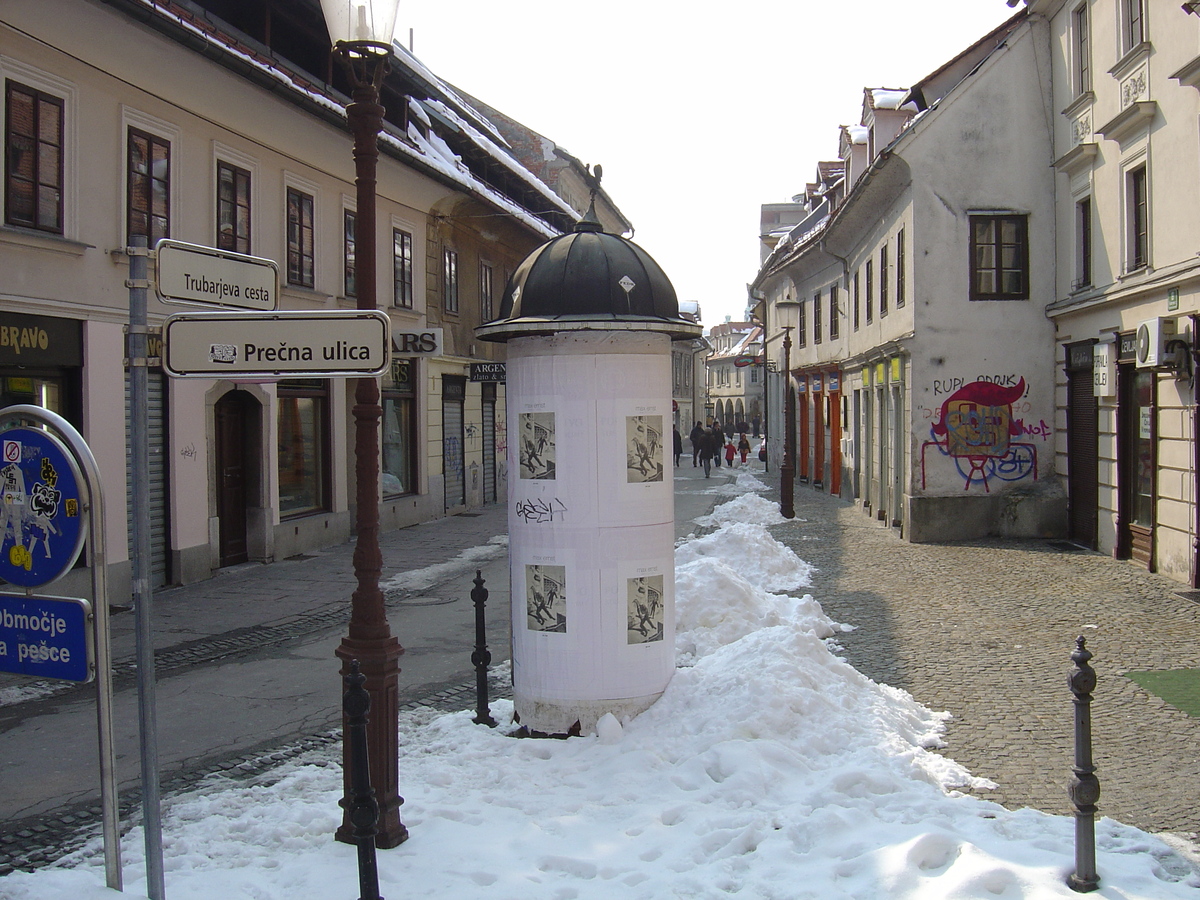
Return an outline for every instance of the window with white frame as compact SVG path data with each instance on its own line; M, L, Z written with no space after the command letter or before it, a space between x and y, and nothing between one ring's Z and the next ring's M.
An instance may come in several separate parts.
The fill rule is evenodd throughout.
M1130 272L1146 267L1149 263L1148 250L1149 228L1147 166L1143 163L1126 171L1125 185L1126 191L1126 271Z
M1088 8L1086 2L1074 10L1072 17L1072 34L1074 87L1076 95L1092 91L1091 68L1091 41Z
M1145 5L1144 0L1120 0L1121 20L1122 53L1128 53L1146 40L1145 17Z

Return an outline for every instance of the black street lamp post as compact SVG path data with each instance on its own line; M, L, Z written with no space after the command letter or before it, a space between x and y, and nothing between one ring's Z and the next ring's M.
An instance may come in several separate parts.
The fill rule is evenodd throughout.
M409 837L398 812L403 800L398 793L398 658L404 649L391 634L379 581L383 563L379 545L379 424L382 414L378 379L365 376L357 379L353 412L355 423L356 526L357 538L352 562L358 584L351 598L352 609L348 632L335 652L343 663L341 674L345 676L353 659L359 660L372 711L367 729L370 778L379 810L375 845L384 849L397 846ZM398 0L321 0L335 56L343 63L353 83L352 102L345 110L352 135L356 180L355 247L355 279L358 310L376 310L376 176L379 138L385 109L379 104L379 89L390 58ZM336 835L338 840L355 844L355 827L348 808ZM348 743L344 755L344 781L348 797L353 789L353 760Z
M791 377L790 360L791 338L790 334L792 326L783 326L785 334L783 344L784 357L783 376L784 430L783 459L780 468L780 512L786 518L791 519L795 517L793 492L794 490L793 437L795 429L795 412L791 397Z

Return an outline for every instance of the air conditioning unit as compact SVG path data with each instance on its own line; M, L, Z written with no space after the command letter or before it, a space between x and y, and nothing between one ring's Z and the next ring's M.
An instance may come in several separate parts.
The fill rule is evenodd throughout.
M1153 368L1168 365L1172 362L1167 349L1168 342L1177 336L1177 324L1174 318L1160 317L1140 322L1136 335L1136 365L1140 368Z

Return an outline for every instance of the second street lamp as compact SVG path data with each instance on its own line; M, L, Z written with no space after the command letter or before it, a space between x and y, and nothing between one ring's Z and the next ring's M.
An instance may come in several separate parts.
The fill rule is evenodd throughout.
M403 801L398 792L398 658L404 649L390 632L383 595L379 585L382 561L379 545L379 424L382 413L378 379L358 378L355 393L356 544L352 560L358 585L353 594L349 630L336 651L346 673L353 658L359 660L370 700L368 735L370 779L379 806L376 845L381 848L395 847L409 836L398 812ZM355 269L357 309L376 310L376 176L379 138L385 109L379 104L379 89L390 58L399 0L321 0L335 56L344 64L353 85L352 102L345 110L352 135L356 191L355 240ZM355 843L354 827L346 815L337 833L338 840ZM349 790L352 765L348 749L344 757L344 780Z

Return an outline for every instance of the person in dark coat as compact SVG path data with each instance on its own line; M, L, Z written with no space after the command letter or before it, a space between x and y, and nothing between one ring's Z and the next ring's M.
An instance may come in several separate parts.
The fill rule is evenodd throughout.
M710 434L714 442L715 447L714 452L714 460L716 468L720 468L721 462L720 457L725 441L725 435L720 422L718 420L714 420L710 430Z
M697 421L694 426L689 435L693 450L693 467L698 466L699 456L705 433L705 429L700 421Z
M674 466L679 467L679 461L682 451L682 438L676 425L673 429L673 448Z
M711 471L711 465L714 458L719 456L721 444L715 439L712 430L704 432L700 442L699 458L705 474L705 478L709 478Z
M737 447L740 454L741 463L744 464L747 462L747 457L751 447L746 434L742 432Z

